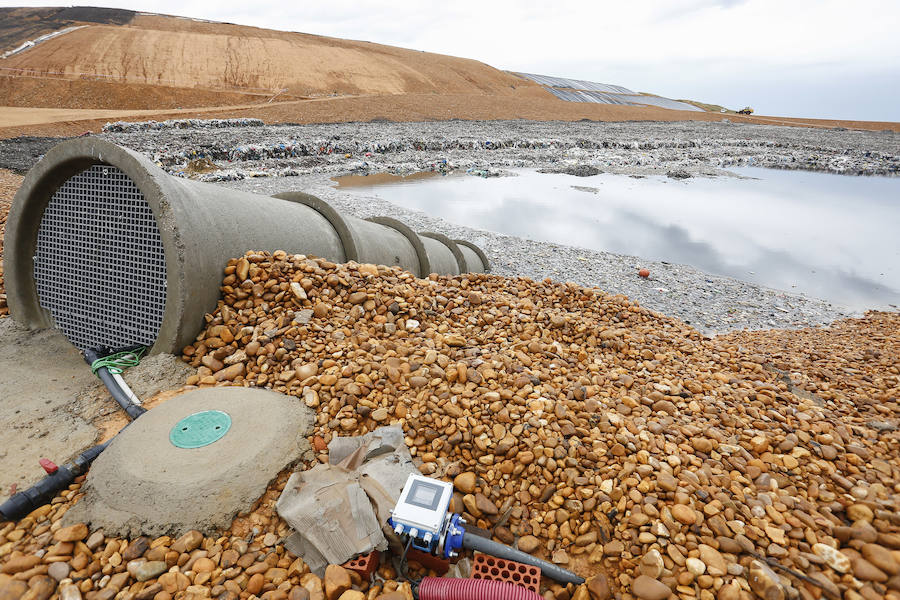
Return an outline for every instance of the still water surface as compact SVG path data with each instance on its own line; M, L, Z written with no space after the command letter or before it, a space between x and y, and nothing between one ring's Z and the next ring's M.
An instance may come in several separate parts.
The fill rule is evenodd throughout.
M528 238L688 265L713 273L821 298L857 309L900 306L900 178L843 176L808 172L742 168L731 171L753 179L730 178L674 180L663 177L636 178L608 173L586 178L518 169L516 177L482 178L461 175L383 181L367 186L363 178L339 181L346 188L464 225Z

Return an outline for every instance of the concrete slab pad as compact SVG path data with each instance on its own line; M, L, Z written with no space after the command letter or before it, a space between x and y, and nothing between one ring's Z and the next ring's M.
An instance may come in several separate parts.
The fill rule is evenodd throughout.
M298 399L267 390L232 387L192 390L150 410L122 431L93 465L83 487L86 495L65 514L64 524L86 522L93 528L102 527L107 534L132 537L142 534L151 536L178 535L193 528L210 534L229 526L236 515L249 509L279 472L312 452L306 439L313 427L315 414ZM213 412L214 418L191 416L218 410L229 418ZM190 427L198 428L197 435L186 438ZM209 444L194 448L177 447L203 442ZM228 429L223 436L216 426Z

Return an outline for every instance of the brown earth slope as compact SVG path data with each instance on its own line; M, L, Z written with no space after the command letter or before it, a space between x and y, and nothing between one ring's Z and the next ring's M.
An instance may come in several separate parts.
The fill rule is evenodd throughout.
M540 87L477 61L364 42L163 16L137 15L126 25L91 24L41 43L0 62L0 71L14 80L0 82L3 87L17 86L16 78L103 81L121 84L163 86L167 88L250 93L301 97L358 94L397 94L412 93L513 95L523 90L539 96L547 95ZM36 106L60 106L56 98L19 97L7 91L1 96L10 104ZM83 98L80 108L99 107L89 98ZM121 98L116 108L137 108ZM207 105L223 104L211 95ZM106 99L99 93L98 102Z

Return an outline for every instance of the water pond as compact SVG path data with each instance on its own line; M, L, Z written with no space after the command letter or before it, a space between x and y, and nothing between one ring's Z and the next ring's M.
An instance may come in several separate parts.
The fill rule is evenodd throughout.
M527 238L690 265L705 271L828 300L856 309L900 306L900 178L860 177L755 168L732 169L741 177L674 179L601 174L589 178L516 169L515 176L486 178L458 175L403 178L381 176L376 180L338 178L338 184L352 192L370 195L459 224Z

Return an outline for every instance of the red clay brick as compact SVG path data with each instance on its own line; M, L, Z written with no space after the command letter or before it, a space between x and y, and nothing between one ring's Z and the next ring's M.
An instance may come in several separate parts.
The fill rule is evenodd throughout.
M366 555L360 555L341 565L346 569L353 570L360 574L363 580L369 580L374 572L378 567L380 562L380 552L374 551Z

